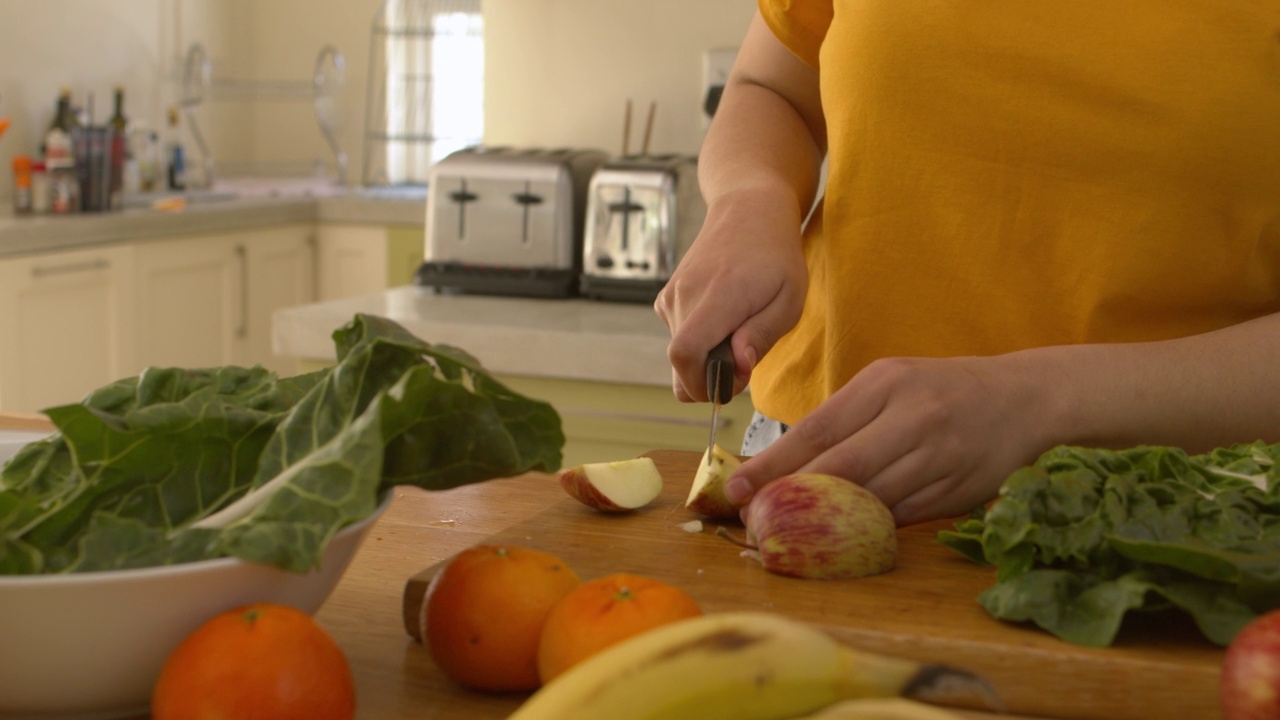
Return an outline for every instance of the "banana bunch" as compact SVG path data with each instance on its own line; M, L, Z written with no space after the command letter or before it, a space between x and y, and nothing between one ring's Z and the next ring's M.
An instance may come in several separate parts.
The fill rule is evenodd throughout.
M858 651L813 627L775 614L759 612L711 613L656 628L611 647L570 669L530 697L508 720L780 720L804 715L851 698L883 698L901 696L929 700L979 697L991 702L995 694L984 680L962 670Z

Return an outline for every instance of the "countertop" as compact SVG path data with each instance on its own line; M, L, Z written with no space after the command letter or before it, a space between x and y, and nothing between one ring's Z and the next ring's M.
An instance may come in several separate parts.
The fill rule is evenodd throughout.
M671 387L670 365L666 355L670 334L649 304L604 302L584 299L537 299L441 294L426 288L405 285L379 293L276 310L272 321L273 350L280 355L332 362L335 353L331 334L359 313L383 316L397 322L426 342L456 345L474 356L489 370L496 373Z
M273 196L249 195L232 199L204 199L197 192L181 211L161 211L148 208L128 208L121 211L60 216L15 216L7 210L0 214L0 256L71 249L141 239L224 232L293 223L342 223L423 227L425 220L425 195L383 195L361 190L334 190L322 195Z
M495 480L440 492L428 492L413 488L398 488L389 509L379 519L337 587L315 617L332 634L348 658L357 687L357 720L396 720L400 718L436 718L440 720L486 720L506 717L524 700L521 694L497 695L466 691L452 683L437 669L425 648L406 633L402 619L402 597L408 579L423 569L513 527L567 499L551 476L532 473L508 479ZM0 414L0 430L48 428L40 418ZM1029 720L1023 716L961 711L963 717L978 720ZM697 462L696 454L686 454L690 463Z

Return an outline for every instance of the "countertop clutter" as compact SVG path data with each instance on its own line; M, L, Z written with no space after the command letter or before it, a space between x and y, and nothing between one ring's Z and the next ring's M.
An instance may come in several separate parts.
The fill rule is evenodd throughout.
M1081 720L1144 720L1155 717L1216 719L1217 666L1222 651L1196 639L1194 629L1178 623L1151 623L1135 629L1115 648L1087 648L1071 645L1034 629L992 620L973 599L990 582L992 570L971 564L932 540L945 521L900 529L900 566L885 575L846 581L802 581L770 575L708 527L697 535L678 527L687 517L681 505L699 453L651 451L667 486L662 496L645 510L622 515L600 515L568 497L551 477L536 472L435 493L401 487L316 617L341 646L355 675L358 719L370 720L422 717L495 720L509 716L524 699L524 694L485 694L459 688L437 669L428 652L407 630L416 592L420 597L422 573L462 550L484 542L509 543L553 551L586 578L617 571L637 572L678 584L697 599L705 611L766 610L811 623L862 649L951 664L981 673L993 683L1010 714L963 710L959 714L975 720L1050 718ZM36 428L38 420L0 417L0 428Z
M315 617L342 647L356 679L358 720L391 720L424 717L465 720L495 720L509 716L525 696L469 692L452 683L436 668L427 650L406 632L403 615L406 589L414 575L466 548L490 540L545 547L555 539L528 532L564 521L572 542L554 548L590 576L604 563L679 582L710 611L760 607L836 627L844 640L912 656L933 656L948 644L1001 628L960 596L949 601L967 608L972 620L957 636L908 640L897 633L912 623L915 612L928 628L930 609L949 602L937 591L902 597L910 606L883 599L892 592L893 573L874 583L851 581L825 586L823 597L838 593L848 601L840 607L823 605L809 597L816 581L794 581L769 575L723 540L709 533L694 536L677 527L686 476L691 478L698 453L654 452L668 489L656 504L639 514L607 517L588 510L567 496L549 476L535 473L431 493L402 487L368 536L340 582ZM1002 631L1027 642L1018 658L990 654L978 670L994 669L992 680L1009 698L1056 710L1045 714L995 714L963 710L960 715L977 720L1028 720L1032 717L1065 718L1212 717L1176 662L1150 699L1165 705L1150 704L1122 672L1140 662L1155 664L1162 656L1159 647L1083 652L1031 631L1007 628ZM48 428L37 418L0 415L0 430ZM1082 679L1066 674L1081 657L1092 658L1092 671ZM650 534L648 551L633 557L628 551L640 531ZM987 643L974 642L964 658L949 658L959 665L989 650ZM1130 712L1105 714L1095 710L1117 702ZM651 549L683 548L669 557L658 558ZM919 542L922 551L941 554L944 549ZM867 605L880 607L875 617L861 612ZM965 566L980 582L983 569ZM902 573L920 575L906 563ZM1107 672L1113 675L1107 683L1096 684Z

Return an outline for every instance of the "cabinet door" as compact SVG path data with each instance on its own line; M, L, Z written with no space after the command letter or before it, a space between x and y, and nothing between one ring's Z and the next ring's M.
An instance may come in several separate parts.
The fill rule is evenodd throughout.
M110 247L101 249L69 251L0 261L0 410L12 412L34 412L56 405L80 401L88 392L139 371L135 350L133 253L131 247Z
M235 363L236 337L244 332L247 325L248 251L225 236L198 236L189 238L139 243L136 248L139 359L146 366L200 368Z
M309 227L292 226L242 234L235 238L237 253L244 252L247 265L247 289L245 301L245 315L236 338L235 362L244 365L260 364L285 377L298 372L298 359L278 356L272 351L271 334L272 315L278 309L314 302L317 270L316 251L317 243L315 231Z
M320 227L318 234L318 300L327 300L376 293L387 288L388 246L388 232L384 226L325 225Z
M315 297L315 245L313 231L304 226L288 226L270 229L142 243L138 245L139 344L141 360L148 365L184 367L206 367L232 364L247 366L259 364L286 376L296 372L296 359L276 357L271 348L271 316L275 309L312 302Z
M647 386L539 377L503 375L498 378L509 387L527 396L550 402L559 414L566 437L562 466L567 467L589 462L607 462L635 457L654 449L705 451L709 438L710 406L705 403L684 404L676 401L669 387ZM716 443L732 453L739 454L744 434L754 410L748 393L743 393L722 407Z

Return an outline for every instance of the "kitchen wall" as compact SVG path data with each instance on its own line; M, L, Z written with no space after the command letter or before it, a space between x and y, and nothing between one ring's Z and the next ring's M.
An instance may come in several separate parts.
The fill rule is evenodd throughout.
M0 208L7 208L12 190L11 159L15 154L36 154L53 115L58 92L63 86L72 90L74 104L86 107L92 94L94 119L103 124L112 112L113 86L124 86L126 113L136 124L158 130L163 127L166 108L178 102L183 54L189 43L202 42L213 61L238 68L251 61L237 41L248 21L252 0L72 0L68 2L49 2L45 0L3 0L0 4L0 115L11 119L11 126L0 141ZM248 142L250 128L210 117L209 140L225 147Z
M162 127L165 109L180 98L183 53L195 41L204 44L216 77L227 79L309 81L317 53L325 44L334 44L346 58L346 110L339 137L350 155L350 182L359 183L371 25L381 0L1 0L0 17L0 114L14 123L0 142L0 199L11 195L10 157L35 151L50 120L59 87L69 86L80 104L92 92L98 122L110 116L112 86L124 84L128 116L153 128ZM657 103L650 152L696 152L703 132L700 116L702 51L713 47L737 47L755 8L753 0L483 0L486 28L486 142L494 144L594 147L620 153L625 100L633 99L631 151L638 150L650 101ZM290 162L329 157L309 103L294 101L225 101L204 103L197 111L199 122L219 161Z
M658 104L649 148L653 152L697 152L704 129L700 118L702 53L707 49L738 46L757 5L752 0L481 0L485 21L485 143L523 146L592 147L620 153L626 100L633 100L631 151L638 151L650 101ZM252 54L259 73L268 68L290 76L307 75L317 50L328 41L345 53L349 107L341 141L351 154L352 180L359 183L371 24L380 3L374 0L265 0L254 5ZM323 154L308 107L259 108L253 153L261 159L287 159Z
M756 7L755 0L484 0L486 27L486 141L499 144L593 147L620 154L626 101L633 100L631 152L638 150L650 102L657 102L650 152L697 152L704 131L698 114L702 102L701 71L704 50L739 45Z

